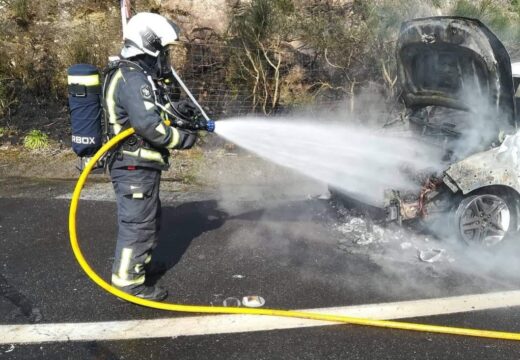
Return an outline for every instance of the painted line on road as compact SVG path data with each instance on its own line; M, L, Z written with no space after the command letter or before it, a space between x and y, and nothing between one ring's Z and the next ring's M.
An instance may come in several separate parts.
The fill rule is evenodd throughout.
M0 325L0 344L16 344L49 342L126 340L133 339L156 338L236 333L288 329L332 325L336 323L312 320L278 317L250 315L207 315L203 316L195 316L148 320L113 321L107 322L73 323L37 324L27 325ZM449 314L520 306L520 291L502 292L432 299L352 306L297 310L302 311L381 320L399 319Z

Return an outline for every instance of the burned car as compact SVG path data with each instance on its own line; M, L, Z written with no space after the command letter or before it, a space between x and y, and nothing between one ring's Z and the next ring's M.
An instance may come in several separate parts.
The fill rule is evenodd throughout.
M388 189L385 196L384 213L387 221L415 221L426 226L443 237L455 235L466 243L472 245L492 246L514 236L519 229L520 204L520 135L517 131L517 93L520 71L514 72L508 52L498 38L480 21L461 17L433 17L407 21L402 25L396 48L396 57L402 98L406 108L407 131L416 139L434 146L441 152L442 162L435 171L422 174L410 174L421 190ZM515 70L520 70L520 64L514 64ZM340 193L332 188L331 193Z
M442 148L446 165L444 171L428 177L422 184L422 190L417 194L404 194L398 191L389 191L386 200L387 218L391 221L403 221L419 219L435 230L447 229L468 244L492 246L513 235L518 229L520 183L519 179L520 139L515 135L518 121L516 112L518 79L513 77L511 60L503 44L484 24L477 20L458 17L433 17L408 21L402 24L396 50L399 80L406 109L409 129L419 137Z

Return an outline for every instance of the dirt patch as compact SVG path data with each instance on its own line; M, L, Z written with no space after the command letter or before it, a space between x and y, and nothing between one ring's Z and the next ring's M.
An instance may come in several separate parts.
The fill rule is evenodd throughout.
M78 172L75 168L77 161L76 155L70 150L58 150L60 149L47 150L29 151L17 146L4 146L0 147L0 177L18 177L41 178L72 179L78 176Z
M276 165L245 152L229 147L211 144L185 151L173 151L170 160L170 168L163 172L163 181L175 184L195 186L230 193L236 192L238 188L252 196L257 185L267 185L280 191L292 192L309 189L309 193L315 193L316 183L292 171ZM78 166L79 162L78 157L69 149L60 150L57 146L47 150L29 151L20 146L4 145L0 147L0 179L16 179L20 178L35 179L76 180L79 176ZM89 178L89 182L94 181L109 182L107 174L92 174Z

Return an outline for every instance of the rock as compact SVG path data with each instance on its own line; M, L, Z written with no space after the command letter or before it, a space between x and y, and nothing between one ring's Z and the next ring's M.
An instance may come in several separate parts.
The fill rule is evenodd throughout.
M188 36L192 33L194 29L201 28L208 28L213 30L218 34L223 34L227 29L229 22L228 14L234 3L227 0L200 0L196 1L190 0L167 0L161 2L161 13L169 16L176 21L181 28Z

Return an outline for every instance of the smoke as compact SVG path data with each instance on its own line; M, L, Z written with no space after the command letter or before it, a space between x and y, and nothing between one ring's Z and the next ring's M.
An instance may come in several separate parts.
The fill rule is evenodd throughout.
M249 117L229 119L217 122L216 133L256 155L342 191L365 203L381 207L386 189L400 190L418 195L422 184L417 174L438 174L452 163L499 144L499 130L507 129L508 121L497 110L497 100L479 89L478 79L462 79L462 93L454 94L468 106L467 111L437 107L426 107L412 115L435 126L423 131L408 132L364 127L359 124L380 125L381 99L366 94L364 99L356 98L356 105L362 102L367 117L361 122L359 114L349 122L345 122L343 114L321 114L271 118ZM454 278L465 278L468 284L456 288L460 292L512 287L512 280L520 270L517 247L509 245L493 252L486 249L468 247L457 239L450 218L454 214L448 214L437 222L431 230L446 229L438 238L418 233L415 228L404 231L390 228L384 230L384 235L366 245L366 231L362 242L355 238L341 244L348 254L357 253L362 254L378 265L378 275L371 274L371 286L379 287L381 294L390 290L398 296L405 288L432 295L441 288L453 288ZM365 273L356 278L351 273L356 271L335 254L328 253L329 257L317 260L309 258L306 251L300 251L294 239L308 239L331 247L330 239L320 239L317 232L301 225L309 220L309 214L294 214L290 207L285 207L281 213L266 211L255 219L264 223L250 226L236 237L243 242L251 233L265 239L278 253L297 260L303 278L313 282L319 276L314 273L319 264L334 263L335 275L349 274L346 286L365 288ZM419 255L432 249L442 254L439 261L432 264L422 261ZM287 220L291 213L299 227L291 231L285 224L278 224L275 219ZM356 213L335 228L341 227L354 218L363 218ZM342 279L334 278L329 285L336 286ZM244 175L253 170L245 167Z
M441 153L434 147L401 133L390 134L382 131L376 131L356 126L327 122L322 119L264 118L255 118L238 118L221 121L217 124L217 133L235 144L277 164L290 168L330 186L342 190L357 199L372 205L383 205L385 189L399 189L405 191L419 191L420 185L408 174L426 171L436 171L442 168Z
M384 234L366 246L356 238L342 244L348 254L359 254L377 267L377 274L371 274L370 285L366 283L363 266L356 270L336 248L338 239L327 234L326 226L336 231L355 217L364 218L357 212L335 225L328 203L316 201L292 203L297 196L324 188L308 182L301 189L305 176L340 190L365 203L382 206L385 189L395 189L419 194L421 184L418 173L438 174L450 164L443 161L447 150L446 133L436 142L400 126L397 130L381 129L380 112L368 110L363 114L358 114L356 122L341 115L322 112L311 116L296 115L276 118L246 117L218 121L216 133L242 148L267 160L260 167L255 156L244 156L238 169L231 170L229 177L241 187L226 187L221 204L242 219L250 221L244 229L231 235L231 243L237 246L256 249L266 248L297 271L304 281L319 282L323 285L353 289L370 287L372 291L398 297L405 291L412 296L435 296L443 294L442 289L451 288L457 293L478 292L512 287L511 279L520 271L517 261L518 249L507 247L491 253L488 249L469 248L455 237L448 215L434 225L435 230L442 228L448 230L436 238L430 233L423 234L414 229L379 228ZM454 138L449 148L456 154L450 162L486 148L496 133L496 125L500 123L493 105L486 99L469 94L467 99L475 104L472 112L437 108L430 120L456 123L462 135ZM421 261L419 254L430 249L442 249L441 261L432 264ZM243 214L244 204L236 204L237 196L255 201L252 212ZM256 176L261 176L262 185L243 186ZM307 252L315 247L321 249L311 256ZM322 271L329 272L330 277L323 277ZM314 222L315 215L320 213L318 223ZM362 127L361 123L369 123L372 127ZM305 175L299 178L294 172ZM344 279L341 274L350 274Z
M446 123L450 123L456 125L456 129L459 134L455 140L453 146L453 151L456 156L455 159L463 159L477 152L484 151L499 144L501 132L508 133L513 131L510 120L500 107L508 106L506 105L492 102L493 96L484 91L484 92L477 91L478 87L470 88L465 88L460 96L470 111L461 111L451 110L451 116L444 117ZM499 86L498 91L502 91Z

